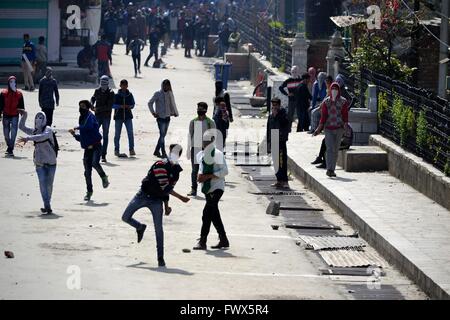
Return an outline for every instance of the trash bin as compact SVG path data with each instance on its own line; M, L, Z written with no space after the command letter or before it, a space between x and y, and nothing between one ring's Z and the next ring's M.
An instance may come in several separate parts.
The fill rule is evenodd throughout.
M228 63L222 63L218 62L214 64L215 68L215 79L216 81L221 80L223 83L223 88L227 90L229 76L230 74L232 64Z

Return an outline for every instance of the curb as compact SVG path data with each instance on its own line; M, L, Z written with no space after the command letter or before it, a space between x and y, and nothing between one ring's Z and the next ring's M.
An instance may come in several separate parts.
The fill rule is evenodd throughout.
M411 280L418 285L421 290L422 290L433 299L446 300L450 300L450 294L436 283L415 264L406 257L401 252L365 221L354 211L338 197L331 192L322 184L295 162L288 155L288 167L294 174L298 178L308 187L344 217L344 219L359 231L360 235L384 257L390 263L391 263Z

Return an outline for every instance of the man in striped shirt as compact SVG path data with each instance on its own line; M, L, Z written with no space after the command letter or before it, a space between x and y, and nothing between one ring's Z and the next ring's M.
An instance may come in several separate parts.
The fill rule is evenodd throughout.
M175 185L179 178L179 174L182 170L181 166L177 163L182 151L182 146L174 144L169 147L170 155L168 158L155 162L142 182L140 190L131 201L123 213L122 220L135 228L137 233L137 242L140 243L143 237L147 225L141 223L133 218L134 213L140 209L146 207L151 211L155 229L157 249L158 265L161 267L165 266L164 254L163 214L163 202L165 207L165 214L169 216L171 209L168 204L170 194L184 202L188 202L190 199L179 194L173 190Z

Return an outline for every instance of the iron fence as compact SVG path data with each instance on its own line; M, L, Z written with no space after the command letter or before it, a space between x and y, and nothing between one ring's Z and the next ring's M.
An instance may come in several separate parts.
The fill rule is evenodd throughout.
M291 43L296 34L286 30L280 26L264 17L244 8L239 8L235 7L232 12L231 15L241 33L242 40L253 44L254 49L266 57L267 61L270 61L273 66L280 69L283 72L289 72L292 66L292 54Z
M364 69L355 74L349 71L349 61L337 58L339 65L339 71L346 79L346 85L349 91L359 98L357 102L357 107L366 107L368 98L367 93L368 84L377 85L379 133L430 163L450 177L450 105L448 101L439 97L433 92L412 86L404 82L394 80L386 76Z

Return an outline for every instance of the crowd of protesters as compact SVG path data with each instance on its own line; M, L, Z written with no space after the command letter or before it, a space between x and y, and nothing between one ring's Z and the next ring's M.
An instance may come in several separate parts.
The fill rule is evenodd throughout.
M97 59L99 83L91 98L79 101L79 112L78 123L67 131L77 140L84 151L83 162L86 187L85 201L91 201L93 194L92 168L98 173L104 189L110 185L109 179L101 164L107 162L110 122L115 121L114 154L118 158L129 157L120 152L120 138L124 124L127 132L129 156L135 156L133 121L134 97L130 90L126 79L120 80L120 89L115 93L109 86L111 75L109 67L112 62L112 48L121 38L126 45L125 54L132 54L135 76L141 73L141 53L149 39L150 51L144 65L153 57L157 63L172 45L176 49L180 46L185 49L185 57L190 58L192 48L197 56L205 56L210 34L217 34L217 56L222 57L226 51L236 52L240 41L240 35L233 20L226 13L219 19L215 6L211 4L198 4L188 7L170 5L166 8L137 7L132 3L115 5L110 1L102 19L103 32L100 40L90 49L87 45L78 56L78 63L91 66L92 59ZM277 181L272 187L289 189L287 163L287 144L295 115L298 119L297 132L305 131L315 136L325 131L319 155L313 164L319 164L319 168L326 168L328 177L334 177L338 150L350 147L352 140L352 130L348 123L348 113L354 101L346 90L343 76L332 77L311 67L302 74L297 66L293 66L290 77L279 87L280 92L288 97L288 106L282 106L279 98L273 98L267 125L268 151L274 143L278 143L277 153L273 155ZM20 143L34 142L35 151L33 156L44 206L41 213L52 214L51 199L57 163L58 145L55 133L52 128L54 110L60 100L57 81L53 77L52 68L46 66L46 52L43 39L39 39L39 48L35 48L28 35L24 35L22 66L25 77L25 90L35 90L30 65L37 66L40 76L38 101L42 110L34 117L34 128L26 126L27 114L23 97L14 76L9 78L7 88L0 92L0 112L3 116L3 130L7 146L6 155L12 158L18 129L22 130L27 136L18 138ZM230 247L220 214L219 203L225 189L225 177L228 173L224 152L228 130L233 120L230 95L226 90L222 81L216 81L212 102L213 109L211 118L207 116L208 104L202 101L197 103L197 113L187 127L189 134L187 156L191 161L191 190L187 195L196 198L199 182L206 199L202 220L200 238L193 250L205 250L211 222L219 234L219 243L211 248L218 249ZM169 194L184 202L191 200L173 191L182 169L178 162L183 150L180 145L171 144L166 154L166 138L171 118L179 116L171 82L166 78L148 102L149 111L156 120L159 133L153 155L160 159L153 164L141 184L141 188L125 209L122 220L135 228L139 244L147 227L133 218L134 213L145 206L151 211L155 227L158 264L164 267L163 233L162 220L163 214L170 215ZM273 141L273 130L278 130L277 141Z

